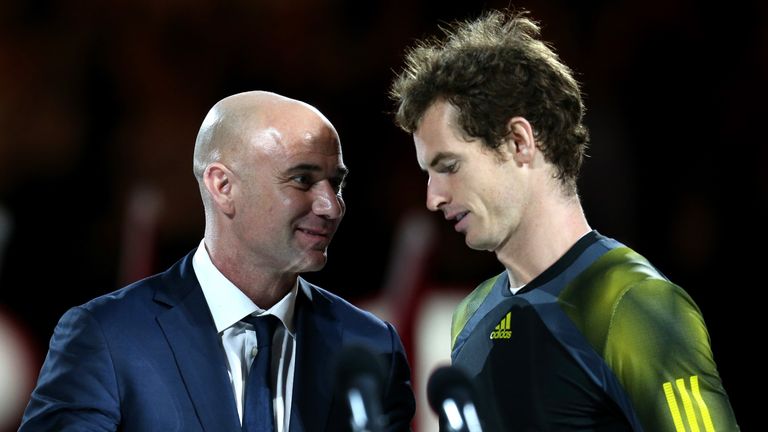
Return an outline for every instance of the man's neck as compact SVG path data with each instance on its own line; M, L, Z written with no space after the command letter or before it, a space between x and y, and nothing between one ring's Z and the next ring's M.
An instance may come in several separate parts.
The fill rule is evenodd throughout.
M256 274L255 272L249 277L245 277L238 281L231 279L235 285L259 307L266 310L273 306L287 295L295 285L298 276L294 274L290 275L285 274L281 275L265 275L264 273Z
M568 198L553 197L539 201L536 205L528 207L521 223L504 244L496 251L497 259L506 267L512 286L520 286L528 283L552 265L560 258L585 234L590 230L579 201L578 197Z
M281 300L295 285L299 274L274 271L274 267L255 263L241 256L233 256L231 252L223 252L228 249L212 247L206 244L213 265L230 281L258 306L263 309L268 309Z

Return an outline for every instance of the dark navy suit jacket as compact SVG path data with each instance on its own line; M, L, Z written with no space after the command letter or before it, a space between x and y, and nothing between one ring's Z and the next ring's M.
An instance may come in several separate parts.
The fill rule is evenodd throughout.
M46 359L24 415L20 431L129 431L240 432L241 428L227 371L225 354L204 296L193 270L191 253L166 271L70 310L62 317L54 332ZM296 307L296 358L290 432L328 431L333 432L350 430L348 410L343 399L334 394L333 358L345 344L364 345L380 357L387 371L383 406L389 431L409 431L415 405L410 382L410 372L399 336L391 325L337 297L299 278L300 287Z

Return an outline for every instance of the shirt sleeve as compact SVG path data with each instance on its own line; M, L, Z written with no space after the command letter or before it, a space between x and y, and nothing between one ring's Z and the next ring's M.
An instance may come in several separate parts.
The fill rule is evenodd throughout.
M721 382L711 350L709 336L701 312L684 290L665 280L651 279L636 283L627 289L616 303L612 314L605 348L604 359L614 372L627 393L645 431L699 431L706 432L739 430L730 402Z
M116 431L120 420L119 398L113 365L104 336L98 323L87 310L80 308L73 308L62 317L57 326L52 337L48 353L29 403L25 411L19 432L36 431Z

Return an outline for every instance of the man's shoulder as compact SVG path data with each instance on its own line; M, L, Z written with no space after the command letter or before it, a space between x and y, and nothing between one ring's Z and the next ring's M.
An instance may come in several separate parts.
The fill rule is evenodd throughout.
M78 307L87 311L92 315L108 317L122 310L128 310L133 309L140 305L144 305L152 301L157 289L158 284L161 274L156 274L95 298L94 298Z
M301 289L308 299L313 308L319 313L323 313L330 314L333 318L337 320L347 329L363 332L370 331L387 331L388 326L386 322L374 314L355 305L342 297L327 290L302 279L301 284Z
M451 333L451 346L455 347L457 337L461 332L469 320L480 307L491 292L498 279L504 274L502 273L486 280L480 284L468 295L461 301L454 311L452 318Z
M164 271L144 278L118 289L95 298L78 307L88 311L95 316L103 315L107 316L122 311L133 311L146 309L149 305L165 303L171 304L181 299L193 284L194 275L191 264L192 252L172 265Z
M486 280L481 283L469 294L460 302L456 309L457 312L465 312L469 311L474 312L482 303L488 295L498 279L503 274L499 274Z
M670 281L644 257L624 245L609 250L571 281L559 295L558 302L565 312L598 352L603 352L609 337L617 322L629 320L633 322L649 311L664 309L679 303L678 300L685 300L693 305L685 291Z
M561 295L561 301L566 300L571 303L600 303L601 307L619 302L626 293L637 287L652 286L670 290L679 290L679 288L671 282L655 267L644 257L626 246L622 246L611 249L597 259L574 279L568 285Z

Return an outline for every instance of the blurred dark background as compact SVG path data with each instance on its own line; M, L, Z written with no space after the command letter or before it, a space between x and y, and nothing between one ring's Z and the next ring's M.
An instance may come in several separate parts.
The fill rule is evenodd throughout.
M633 247L691 294L702 310L710 331L716 362L743 430L757 424L754 375L760 375L756 353L763 327L758 310L768 196L768 148L765 136L768 65L768 9L765 4L674 0L592 1L460 1L238 0L223 1L81 0L5 0L0 7L0 313L27 342L31 369L38 372L52 331L63 311L142 276L161 271L197 245L202 237L203 211L190 165L197 128L211 105L227 95L257 88L307 101L322 111L337 126L351 174L345 196L349 212L331 248L328 267L306 278L353 300L376 296L387 280L395 234L404 215L424 209L426 177L418 170L410 137L393 126L387 92L394 73L400 69L403 50L417 38L438 34L438 24L474 17L486 8L523 7L543 24L543 35L576 72L585 92L592 142L579 190L592 227ZM439 215L430 215L437 225L437 240L423 270L424 283L470 286L502 270L492 254L470 251Z

